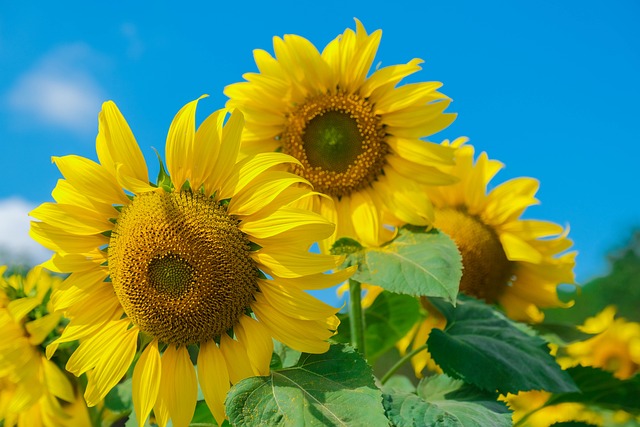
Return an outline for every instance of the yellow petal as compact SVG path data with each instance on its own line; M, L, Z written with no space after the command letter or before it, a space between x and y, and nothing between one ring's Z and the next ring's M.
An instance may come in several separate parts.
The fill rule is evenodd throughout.
M192 188L199 189L204 185L205 195L208 197L212 195L216 189L209 180L214 172L215 165L221 148L221 136L222 126L226 110L221 109L208 116L197 129L194 142L194 163L192 166Z
M240 139L244 124L244 115L238 110L234 110L224 126L222 131L221 146L211 175L209 180L211 188L216 189L221 188L237 161L240 145Z
M251 253L251 257L257 262L265 266L274 274L283 278L292 278L325 272L338 266L342 261L344 257L306 252L292 252L288 250L280 248L270 248L269 252L261 250Z
M283 166L289 163L300 164L298 160L291 156L282 153L268 152L259 154L244 159L235 165L228 177L226 177L219 191L219 199L225 199L233 197L244 188L253 180L265 171L275 166Z
M376 100L375 107L375 114L384 114L390 112L399 110L416 105L420 105L442 99L447 97L436 91L442 86L442 82L422 82L420 83L413 83L405 84L388 92L382 97Z
M110 222L108 217L100 217L95 211L89 210L75 206L52 203L43 203L28 214L33 217L72 234L87 235L98 234L112 229L114 225Z
M323 302L303 291L293 287L287 288L272 280L259 280L259 287L265 297L273 307L278 307L283 314L295 318L309 320L321 320L333 315L339 310Z
M254 376L250 361L247 354L247 350L243 343L241 343L231 338L227 334L223 334L220 338L220 349L225 359L231 383L234 384L246 378Z
M96 250L93 254L89 255L71 254L54 254L51 259L42 264L43 267L51 271L61 273L78 272L96 268L107 260L106 254L102 251Z
M100 351L102 355L96 365L91 377L94 389L87 387L85 394L85 399L90 407L98 404L108 393L112 388L122 380L133 361L136 352L138 335L139 331L137 327L125 330L129 323L129 319L123 319L118 327L118 331L111 341L107 342L103 342L104 345Z
M72 385L67 377L56 364L48 360L44 357L41 357L44 377L47 389L55 396L70 403L75 401L76 397Z
M512 261L523 261L537 263L542 260L542 255L524 240L513 234L504 232L500 234L499 238L508 259Z
M51 299L53 305L56 310L64 310L74 305L79 300L87 295L87 294L104 287L102 284L109 274L107 269L101 267L90 270L74 272L66 278L58 288L53 291Z
M357 269L357 266L352 266L343 270L339 270L330 274L322 273L315 274L292 278L286 278L274 277L273 281L286 288L293 287L302 290L319 290L329 288L345 281L354 274Z
M161 384L160 393L170 415L174 427L188 427L193 417L197 400L197 382L195 370L192 364L186 347L177 348L172 344L167 347L162 357L162 363Z
M71 234L63 230L45 223L32 221L29 234L35 240L47 248L55 252L88 254L109 243L109 238L101 234L84 236Z
M248 316L244 315L239 318L239 324L234 325L234 332L236 333L238 341L244 344L247 350L247 354L254 370L254 374L260 376L265 376L269 374L270 368L270 364L273 351L273 342L270 334L267 328L259 322Z
M83 340L71 356L66 365L66 369L75 375L78 376L94 368L105 353L105 349L112 347L114 343L117 343L116 339L123 336L126 329L131 322L127 319L107 322L99 331Z
M304 352L321 354L327 351L329 347L328 339L335 333L328 328L330 323L310 320L303 320L292 318L283 314L277 309L270 305L260 292L255 295L256 300L251 306L259 321L263 323L268 329L273 337L284 344L298 351Z
M74 316L64 330L60 337L47 346L46 351L46 356L50 359L57 349L58 345L64 343L82 339L94 335L97 331L102 330L103 325L121 318L123 311L117 298L109 298L103 309L96 311L88 310L80 311L80 314Z
M148 181L148 172L144 157L126 121L117 107L112 101L108 101L103 104L101 113L99 115L99 129L98 136L96 140L96 148L99 160L115 177L116 173L116 164L121 163L126 170L126 174L142 181Z
M420 59L415 58L406 64L401 64L384 67L377 70L364 82L361 88L360 93L363 97L368 98L374 103L381 97L380 94L386 94L389 90L378 90L381 88L395 88L396 84L405 77L419 71L423 68L419 65L424 62Z
M29 312L41 304L41 300L37 298L34 297L30 298L22 298L14 300L9 303L7 308L13 319L18 322L22 320Z
M156 192L162 192L163 189L154 186L149 183L148 178L141 180L129 174L128 169L122 163L117 163L116 166L115 176L119 185L133 193L138 194L155 191Z
M220 350L213 340L201 344L197 362L197 369L200 386L206 402L218 424L221 425L226 417L224 402L230 386L229 376L225 360Z
M160 386L161 378L161 363L157 340L153 340L144 350L137 362L133 372L132 384L133 396L133 402L137 420L141 424L145 424L151 410L156 402Z
M102 203L111 204L128 204L129 200L112 175L102 166L88 159L73 155L59 157L52 157L54 162L71 186L88 198Z
M241 216L253 214L269 205L282 192L292 185L299 183L308 183L305 179L296 175L282 171L268 171L263 173L232 198L228 206L228 213Z
M166 150L166 156L167 168L175 189L180 189L186 180L190 178L191 168L194 161L193 156L193 148L195 136L195 119L196 109L198 101L208 95L204 95L199 98L187 104L181 108L174 118L171 124L168 132L165 150Z
M93 211L99 216L106 218L116 218L119 214L118 212L111 203L100 202L90 199L75 188L67 180L59 179L51 194L53 198L58 204L70 205L85 209L89 211Z
M307 243L325 238L333 232L335 225L330 222L320 215L301 209L285 206L275 212L267 217L259 219L255 221L242 221L239 226L243 232L259 239L266 239L283 234L297 234L306 239Z
M61 318L61 313L50 313L30 322L26 323L25 327L29 334L30 335L29 340L32 345L38 345L42 343L53 329L57 326Z

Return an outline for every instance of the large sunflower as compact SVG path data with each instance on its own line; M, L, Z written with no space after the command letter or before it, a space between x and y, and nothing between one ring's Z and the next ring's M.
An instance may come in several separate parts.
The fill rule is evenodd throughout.
M7 267L0 267L0 425L24 427L37 426L53 427L74 426L91 426L86 406L73 383L56 364L45 357L43 344L61 320L61 313L50 313L48 300L52 287L59 284L63 279L48 274L40 267L33 268L25 277L16 273L6 278L2 277Z
M443 113L451 101L437 90L442 83L427 82L397 85L403 78L420 70L421 59L414 59L405 64L379 68L369 74L381 37L380 29L368 35L362 24L356 20L356 31L349 29L326 46L321 53L306 39L296 35L273 38L275 57L263 50L254 50L254 58L260 73L248 73L243 76L247 81L226 86L224 93L229 97L228 106L240 108L245 113L246 123L243 153L252 153L279 150L296 158L300 163L290 163L290 170L310 181L315 190L329 197L318 196L305 200L310 207L338 225L332 237L352 237L367 245L378 245L392 239L394 231L388 227L403 224L430 225L434 213L420 186L425 184L432 185L450 184L454 179L439 169L454 162L451 148L420 140L447 127L456 115ZM330 239L322 244L324 251L333 243Z
M125 120L113 102L105 103L99 116L97 144L98 163L75 155L53 158L63 176L52 193L57 203L44 203L30 214L42 222L32 222L31 235L56 253L44 266L54 271L72 273L52 296L54 306L71 319L62 336L46 349L50 356L61 343L79 339L81 343L65 367L76 375L87 374L88 384L84 398L93 406L126 374L137 352L141 353L133 371L133 399L138 421L144 422L153 408L156 419L162 427L171 419L174 426L188 426L195 408L199 384L208 405L219 424L225 417L223 402L231 384L250 376L268 374L272 350L272 337L299 351L318 353L328 350L327 340L337 327L336 309L313 298L304 290L324 288L346 279L350 271L327 276L322 273L337 266L338 257L309 253L310 244L331 234L335 226L320 216L290 205L292 201L312 195L301 177L271 168L285 162L298 162L282 153L265 153L236 161L243 125L242 113L234 111L227 120L225 110L213 113L195 130L196 100L183 107L173 120L166 140L167 175L162 167L157 185L149 184L145 160ZM197 353L197 374L189 356Z
M449 235L455 242L462 255L463 272L460 284L461 292L502 307L510 318L521 321L540 322L544 316L539 308L565 305L557 297L557 286L562 283L574 284L575 252L566 252L573 244L567 237L568 230L552 222L520 218L527 208L538 203L535 197L539 184L536 179L524 177L516 178L501 184L487 192L487 186L502 166L500 162L489 159L483 151L474 163L474 148L470 145L463 145L466 139L460 138L451 143L446 141L442 144L456 148L455 165L448 168L448 172L459 178L459 182L445 188L427 187L426 196L433 202L435 213L434 226ZM412 336L405 337L398 345L403 351L413 342L415 348L421 346L439 317L435 313L435 319L416 326ZM424 351L411 359L418 375L429 362L429 355ZM372 295L376 295L379 289L374 287L367 290ZM426 308L430 315L434 316L433 309Z

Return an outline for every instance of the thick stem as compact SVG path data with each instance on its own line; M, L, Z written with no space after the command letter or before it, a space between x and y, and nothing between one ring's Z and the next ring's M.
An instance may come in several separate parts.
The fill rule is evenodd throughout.
M349 278L349 313L350 323L351 343L362 355L366 355L365 350L364 327L365 327L364 314L361 303L361 284L357 281Z
M427 349L427 344L425 344L408 353L396 362L389 370L380 380L381 384L384 385L398 369L408 361L414 356L420 352Z

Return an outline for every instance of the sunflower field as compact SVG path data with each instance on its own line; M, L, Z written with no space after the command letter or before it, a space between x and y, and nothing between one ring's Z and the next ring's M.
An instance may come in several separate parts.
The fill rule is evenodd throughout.
M54 254L48 261L26 270L9 264L0 269L0 427L199 426L639 426L640 417L640 233L611 258L611 274L578 286L574 273L576 255L568 227L548 221L523 218L526 209L537 204L538 180L527 176L500 180L503 164L463 137L434 143L428 139L456 119L440 82L403 83L403 79L422 70L421 59L383 67L374 66L382 31L370 32L359 21L320 49L298 34L273 38L273 51L254 50L257 71L224 88L226 104L197 124L198 98L180 107L169 124L164 153L157 153L160 174L153 177L129 124L115 103L107 100L98 113L97 162L79 155L52 156L61 177L51 192L54 199L33 209L30 237ZM349 302L335 308L313 295L315 291L333 289Z

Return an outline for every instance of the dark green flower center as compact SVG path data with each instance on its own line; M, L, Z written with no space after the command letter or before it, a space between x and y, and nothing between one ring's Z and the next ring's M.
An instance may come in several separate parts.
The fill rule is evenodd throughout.
M365 99L356 94L335 93L322 95L308 99L288 115L286 127L282 135L283 152L296 158L303 164L292 166L293 172L309 180L317 191L339 198L360 190L369 185L383 172L389 148L385 141L386 134L380 117L374 113L372 105Z
M329 111L315 117L308 123L303 136L304 147L310 165L334 172L345 172L362 152L362 138L356 120L343 112L337 111Z
M178 255L171 253L167 253L156 257L151 260L147 268L147 273L149 284L160 293L167 294L172 297L177 298L184 294L189 288L194 285L194 268L184 259Z

